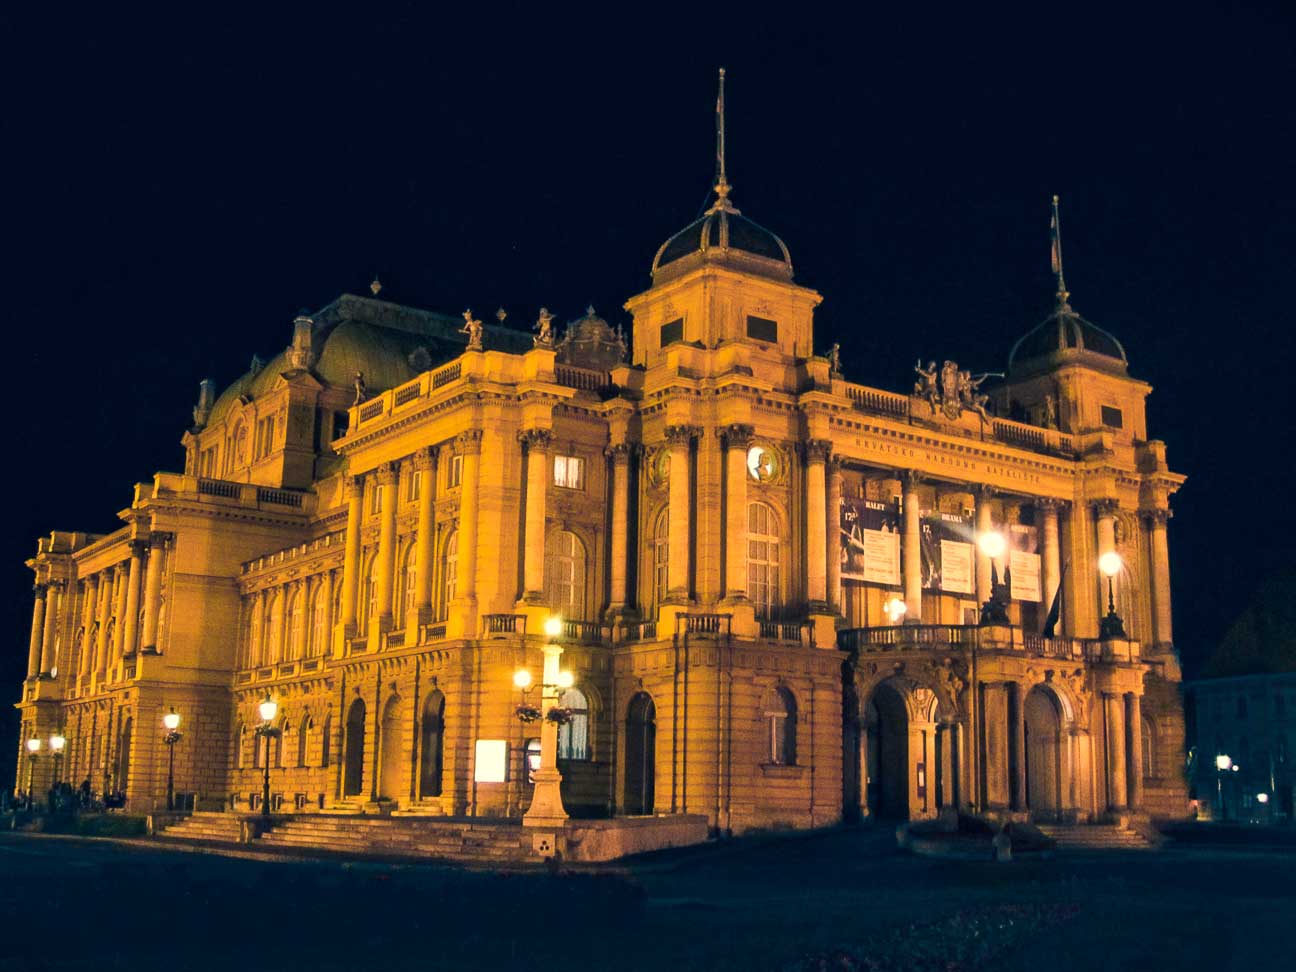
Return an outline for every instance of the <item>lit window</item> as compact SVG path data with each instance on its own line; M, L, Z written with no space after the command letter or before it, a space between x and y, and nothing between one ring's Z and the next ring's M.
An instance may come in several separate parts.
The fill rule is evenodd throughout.
M585 552L582 543L573 533L566 531L554 531L546 541L545 599L552 609L569 619L580 619L584 617Z
M570 720L559 727L557 758L568 760L590 760L588 701L579 689L572 688L564 691L559 695L558 705L569 710L571 714Z
M539 770L541 763L541 741L537 738L530 738L525 741L524 748L527 782L531 784L535 782L534 774Z
M748 552L748 596L755 608L757 617L761 619L774 619L781 604L780 591L780 543L775 516L771 508L762 502L749 505Z
M458 540L457 531L450 535L445 544L445 553L442 580L441 610L440 617L444 619L447 615L449 606L456 596L457 584L457 554Z
M663 604L668 593L669 579L669 507L662 510L658 516L653 530L652 551L652 592L654 607Z
M463 458L461 454L453 456L449 467L448 476L448 487L452 488L459 487L462 482L462 476Z
M769 762L776 765L796 765L796 704L792 693L784 687L779 686L768 696L765 708L764 717L767 723L769 736Z
M576 457L559 455L554 458L554 482L556 486L573 489L583 489L583 459Z

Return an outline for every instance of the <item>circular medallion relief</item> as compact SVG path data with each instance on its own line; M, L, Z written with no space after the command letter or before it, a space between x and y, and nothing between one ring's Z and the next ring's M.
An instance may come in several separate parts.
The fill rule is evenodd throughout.
M652 454L648 464L648 474L651 481L655 486L663 486L669 481L670 457L669 449L658 449Z
M782 463L781 456L775 448L767 444L758 443L752 445L747 452L747 466L749 473L754 480L764 483L772 481L778 478L782 470Z

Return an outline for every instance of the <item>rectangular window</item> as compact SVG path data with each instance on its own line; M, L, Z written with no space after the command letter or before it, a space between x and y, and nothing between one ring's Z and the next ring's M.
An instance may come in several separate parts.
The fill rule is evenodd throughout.
M759 340L776 343L778 339L778 326L776 321L755 316L747 316L747 336Z
M1121 409L1114 407L1105 405L1101 407L1102 424L1110 428L1119 429L1123 427L1123 415Z
M681 318L660 326L660 346L664 348L672 343L678 342L683 340L683 320Z
M375 485L371 494L371 515L376 515L380 513L382 509L382 495L385 487L379 485Z
M554 485L571 489L583 489L583 459L576 457L559 455L554 458Z
M418 471L414 471L410 473L408 496L409 502L414 502L418 500L420 496L422 473Z
M332 438L336 439L346 435L349 427L349 413L345 411L335 411L333 414L333 429Z
M462 482L462 471L463 459L462 455L456 455L452 457L448 472L448 487L451 488L459 487Z

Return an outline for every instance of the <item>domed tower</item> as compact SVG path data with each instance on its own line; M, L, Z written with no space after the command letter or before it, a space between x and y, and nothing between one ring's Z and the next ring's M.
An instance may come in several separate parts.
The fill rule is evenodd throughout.
M1001 412L1044 426L1049 426L1073 433L1108 431L1122 444L1146 441L1145 400L1152 387L1128 374L1128 358L1120 341L1076 312L1071 305L1063 273L1057 200L1054 196L1051 227L1053 271L1057 281L1056 305L1052 313L1018 340L1010 351L1005 385L999 390Z
M813 309L822 299L817 292L793 284L793 267L788 248L777 235L742 214L733 203L726 173L724 131L724 72L722 68L717 106L717 164L714 201L702 216L666 240L659 248L652 263L652 287L625 304L634 317L633 364L654 366L672 345L681 344L712 349L734 341L776 350L792 358L810 357L813 346Z

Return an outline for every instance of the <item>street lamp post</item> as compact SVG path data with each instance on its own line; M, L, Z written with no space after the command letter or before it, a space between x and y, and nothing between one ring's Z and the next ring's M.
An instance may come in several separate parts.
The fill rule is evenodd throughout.
M265 700L260 703L258 710L262 720L262 724L256 728L256 736L265 738L264 766L262 796L262 817L268 819L270 815L270 741L280 735L280 730L272 725L277 713L277 703L267 694Z
M1233 767L1231 758L1225 754L1220 754L1216 756L1215 763L1217 774L1217 803L1219 807L1221 821L1225 819L1226 815L1222 795L1222 774Z
M977 538L978 549L990 560L991 572L991 589L990 596L981 608L979 626L1005 626L1011 624L1008 612L1009 590L1007 568L1004 573L1004 582L1000 583L996 560L1005 553L1007 546L1005 539L1000 532L991 531L980 534Z
M560 691L573 685L572 673L560 671L559 664L563 649L556 641L562 630L561 618L554 616L546 621L544 628L547 639L543 647L544 661L541 683L541 741L540 764L534 774L534 788L531 803L522 820L525 826L560 827L568 818L560 794L561 774L557 768L557 739L559 723L554 717ZM514 675L514 685L524 690L530 683L530 674L520 671Z
M1103 641L1114 639L1127 639L1122 618L1115 612L1114 597L1114 578L1122 568L1122 560L1119 554L1114 551L1109 551L1099 556L1099 571L1107 577L1109 598L1108 613L1100 622L1100 637Z
M53 786L58 786L60 774L59 769L59 761L63 754L66 744L66 738L57 732L50 737L49 742L51 753L53 757Z
M167 807L168 812L174 811L174 768L175 746L182 738L182 733L177 730L181 722L181 717L173 707L162 719L166 731L163 740L168 750Z
M32 810L34 803L33 797L34 781L34 774L37 756L41 746L41 740L37 737L32 737L27 740L26 745L29 757L29 774L27 792L27 809Z

